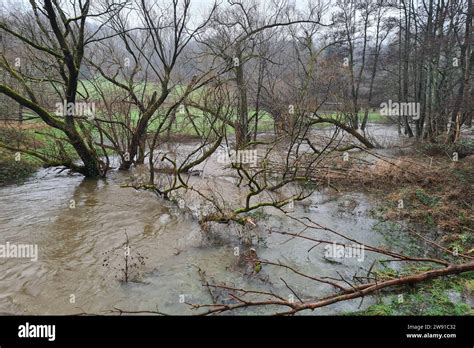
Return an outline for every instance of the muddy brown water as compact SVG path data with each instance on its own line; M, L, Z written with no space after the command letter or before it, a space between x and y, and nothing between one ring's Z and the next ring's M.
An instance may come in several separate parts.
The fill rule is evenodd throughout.
M218 236L213 232L203 232L192 214L184 214L175 204L158 199L153 193L120 187L128 179L125 173L114 172L105 180L90 180L43 170L25 184L0 188L0 243L38 244L38 261L33 262L27 259L0 258L0 312L16 314L47 314L106 313L115 308L127 310L158 310L173 314L195 313L182 301L196 303L212 303L209 293L203 285L198 269L204 271L208 281L243 288L272 290L287 297L291 294L279 278L285 279L300 296L307 299L327 294L332 290L329 286L305 280L289 271L278 267L264 265L260 274L251 274L239 264L236 249L245 253L245 246L239 243L237 226L220 225ZM265 232L271 227L283 231L295 231L295 223L278 211L268 209L267 213L271 214L253 234L253 244L260 258L284 263L313 275L323 276L350 275L370 266L375 256L367 253L364 261L359 263L356 259L326 260L322 246L308 251L314 243ZM372 204L364 194L337 196L324 192L313 195L305 205L296 204L294 216L307 216L326 226L342 231L362 242L378 245L385 244L385 239L371 228L376 222L366 215ZM139 274L129 283L120 282L125 233L129 236L131 256L137 253L145 257L145 265L138 265ZM317 313L334 313L357 309L357 303L345 303L323 309ZM327 233L318 232L312 236L335 238ZM109 266L103 266L107 253L115 256L108 259ZM75 209L70 208L71 200L75 200ZM245 313L264 312L254 309Z
M27 259L0 258L0 313L19 314L68 314L85 313L106 314L115 308L132 311L157 310L171 314L196 314L185 302L207 304L213 301L207 288L203 286L202 272L210 283L227 285L239 288L273 291L286 298L292 294L282 281L283 278L302 299L311 299L329 294L334 290L330 286L305 279L283 268L265 265L258 274L241 262L241 255L248 251L248 246L242 245L238 226L220 225L207 232L203 231L193 215L195 200L189 199L186 213L174 203L162 200L150 192L121 187L123 183L130 182L130 174L114 171L104 180L91 180L78 176L72 176L49 169L40 171L25 184L0 187L0 244L33 244L38 246L38 260L34 262ZM336 277L340 275L348 277L368 269L378 256L367 252L362 263L355 258L327 260L323 246L313 247L314 243L267 232L272 228L280 231L299 232L295 222L276 209L268 208L256 229L247 231L259 258L286 264L310 275ZM308 217L323 225L344 233L358 241L376 246L389 246L386 239L372 227L377 223L368 213L376 202L362 193L339 195L322 189L305 202L295 204L294 217ZM234 178L207 162L203 166L204 178L193 178L211 189L219 188L222 196L231 201L233 196L241 194L235 191ZM123 251L126 234L129 239L131 256L144 256L144 264L136 263L131 281L127 283L122 282ZM335 314L359 309L360 300L331 305L312 314ZM316 231L310 235L317 238L341 241L328 232ZM270 313L275 309L253 308L236 314L257 314ZM215 290L213 296L220 301L227 301L227 297ZM370 299L366 299L361 308L374 302ZM70 208L73 200L76 207Z

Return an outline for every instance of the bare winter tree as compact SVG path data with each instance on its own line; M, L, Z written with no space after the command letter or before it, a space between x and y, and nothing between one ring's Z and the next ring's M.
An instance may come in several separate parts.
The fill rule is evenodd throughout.
M248 95L250 79L246 76L252 68L248 66L257 57L261 65L264 61L271 62L271 57L265 55L264 46L270 42L278 30L300 24L316 24L323 25L321 19L324 7L321 3L314 5L311 1L306 13L298 13L288 0L281 0L269 3L234 1L229 1L229 6L217 12L213 19L211 32L200 40L208 47L209 54L226 62L232 69L229 80L234 82L237 116L232 125L236 133L236 143L238 148L245 146L251 139L250 120L254 118L249 111L249 100ZM261 85L262 80L257 78L257 84ZM260 66L260 76L262 72L262 66ZM259 90L259 85L254 89Z
M63 159L59 162L53 161L55 165L62 164L89 177L104 176L107 170L106 166L102 161L96 147L92 144L89 131L85 125L84 115L77 114L78 90L80 85L81 69L86 49L92 42L103 39L98 33L104 24L95 30L91 30L87 24L91 18L116 13L125 5L119 2L112 4L101 10L95 10L90 1L76 2L68 6L55 1L46 0L44 1L31 1L31 10L24 15L18 14L8 19L3 17L0 28L5 39L10 38L23 46L28 57L14 57L5 45L1 58L2 69L8 73L15 85L0 83L0 92L36 114L46 125L61 131L82 161L82 165L78 166L70 159ZM47 100L44 90L48 91L50 96L59 102L52 105ZM56 104L67 106L62 108L63 113L58 118ZM52 162L40 154L25 150L47 162ZM29 65L28 69L20 68Z
M166 107L173 109L172 105L179 99L183 100L192 92L207 83L216 73L216 67L211 67L204 73L197 76L188 76L178 72L179 68L189 63L185 57L187 47L201 31L205 29L217 7L213 5L207 17L197 24L191 22L191 0L174 1L171 5L165 1L138 1L124 11L107 19L111 24L111 31L120 39L114 42L110 41L97 43L97 53L90 63L102 77L121 91L125 102L132 106L128 112L127 120L117 126L126 128L127 140L118 150L122 160L120 168L126 170L134 163L143 165L148 127L152 121L158 124L158 129L162 129L171 113L166 111ZM181 88L187 94L177 97Z

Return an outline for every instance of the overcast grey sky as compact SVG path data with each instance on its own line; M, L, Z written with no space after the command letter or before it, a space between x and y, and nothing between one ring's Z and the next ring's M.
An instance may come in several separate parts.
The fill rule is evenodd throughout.
M0 0L0 8L6 9L19 8L23 8L27 9L31 7L29 0ZM210 7L214 2L214 0L191 0L191 5L197 13L201 13ZM302 8L307 4L307 0L289 0L294 2L297 8ZM219 3L226 4L227 0L218 0ZM270 0L257 0L261 3L263 3Z

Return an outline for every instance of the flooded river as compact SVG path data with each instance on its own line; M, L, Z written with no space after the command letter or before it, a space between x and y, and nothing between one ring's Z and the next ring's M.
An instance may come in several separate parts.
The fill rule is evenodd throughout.
M292 295L283 280L304 299L314 299L334 292L333 286L308 280L282 267L264 265L258 274L242 262L242 255L249 253L249 245L242 244L242 232L234 225L217 225L210 231L203 231L193 213L196 200L188 199L187 215L182 213L186 210L149 192L123 187L132 174L113 171L104 180L91 180L49 169L40 171L25 184L0 187L0 244L29 244L38 246L38 260L7 258L0 258L0 313L21 314L107 314L116 308L129 311L157 310L171 314L192 314L197 312L182 302L208 304L215 300L226 301L217 290L211 295L202 281L240 288L272 291L286 297ZM297 233L302 227L275 208L266 208L257 223L257 227L247 232L259 259L285 264L313 276L350 277L359 272L366 273L378 255L365 253L362 260L351 258L333 260L326 258L324 246L314 247L314 242L268 232L274 230ZM385 237L372 227L378 222L370 217L369 211L376 203L362 193L342 194L322 190L312 195L305 203L296 203L293 216L310 218L322 225L344 233L360 242L376 246L390 246ZM205 178L201 178L205 185L222 188L222 196L231 202L235 188L230 177L209 166L203 166ZM335 314L359 309L360 300L324 307L313 314ZM132 275L127 283L123 282L124 253L126 237L129 241ZM343 241L328 232L319 230L311 235L316 238ZM247 309L244 314L266 313L266 309ZM372 303L371 299L365 299L362 308Z
M203 287L199 270L204 271L209 282L223 283L237 287L267 289L284 294L288 292L280 278L291 284L305 299L320 296L332 290L330 286L308 281L280 267L265 265L258 275L248 275L239 263L239 251L245 252L245 246L240 245L235 226L221 225L219 236L209 236L190 214L184 214L172 203L159 199L153 193L120 187L128 179L126 174L114 172L105 180L90 180L42 169L36 176L23 185L0 188L0 243L33 244L38 245L38 258L36 262L26 259L0 259L0 312L19 314L48 314L105 313L116 308L127 310L158 310L173 314L193 313L183 301L195 303L212 303L208 288ZM308 251L314 243L267 232L269 228L295 232L295 223L278 211L269 209L270 218L264 219L263 226L255 232L254 246L259 258L287 264L316 276L334 276L336 270L346 276L373 263L373 255L367 254L363 263L351 258L336 262L325 259L322 247ZM344 195L314 194L307 205L296 205L295 216L307 216L326 226L342 231L362 242L378 245L384 244L384 238L372 229L375 221L366 216L371 204L362 194ZM122 250L128 235L131 256L139 254L145 258L144 264L137 265L138 274L128 283L122 282L120 269L123 265ZM326 308L319 313L331 313L357 309L349 303ZM318 237L335 238L327 233L318 232Z

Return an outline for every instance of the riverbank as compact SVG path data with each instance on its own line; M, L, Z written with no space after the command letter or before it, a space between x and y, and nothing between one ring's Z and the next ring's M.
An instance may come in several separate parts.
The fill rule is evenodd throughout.
M474 142L466 142L453 146L425 144L408 151L402 149L379 155L368 164L354 161L346 167L348 174L343 177L333 177L331 182L341 193L361 188L377 196L380 204L372 210L372 216L378 220L377 229L383 231L392 241L392 245L398 245L398 250L410 255L428 255L426 244L430 247L435 255L441 255L455 263L472 260L474 255ZM352 315L474 315L474 272L470 271L460 275L443 277L413 285L392 288L388 291L383 291L374 296L376 303L364 310L348 313ZM386 267L379 272L380 279L397 279L405 275L422 273L427 268L419 267L400 268ZM410 245L397 243L397 235L402 229L412 235L413 239ZM350 174L356 171L364 173L355 178Z
M30 160L21 160L21 155L16 154L0 149L0 187L11 184L19 184L23 182L36 172L36 171L40 166L40 164L34 161Z

